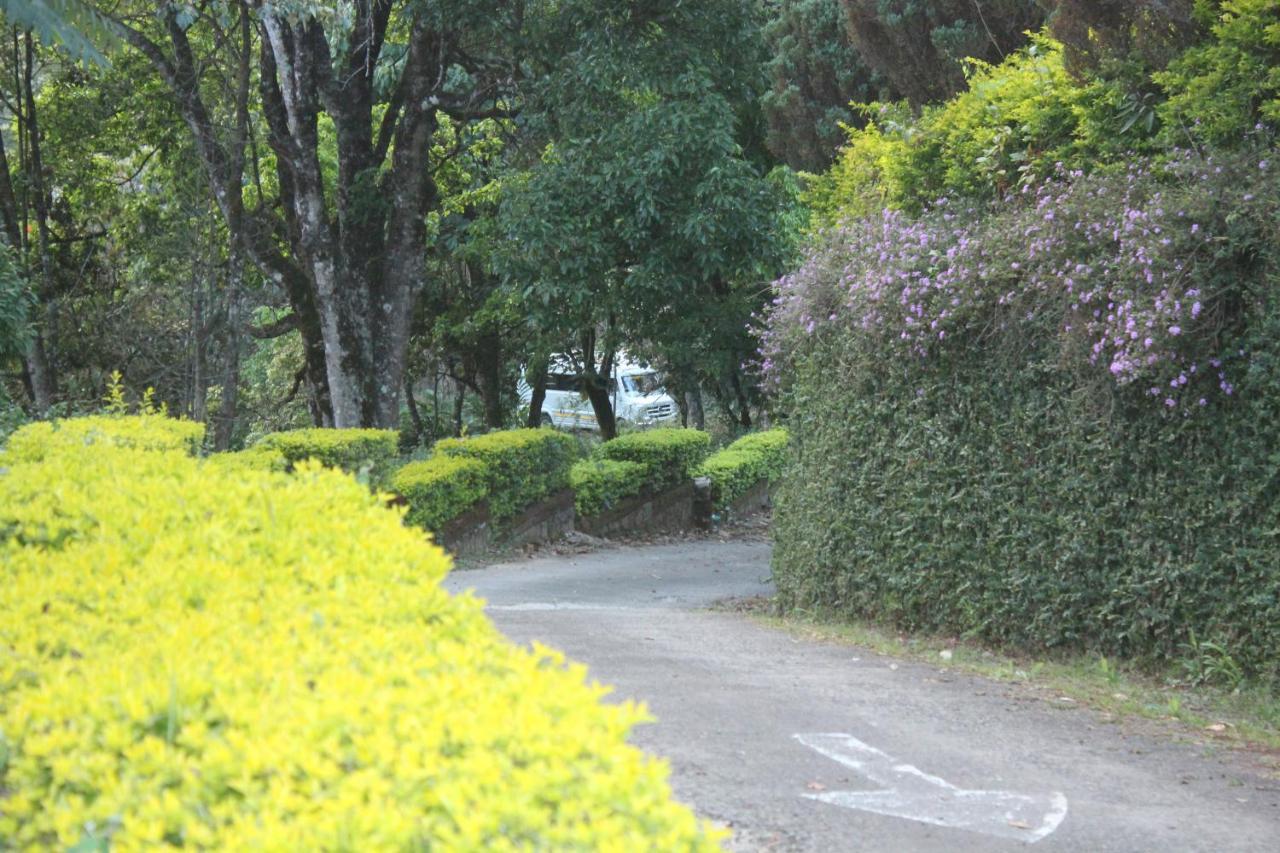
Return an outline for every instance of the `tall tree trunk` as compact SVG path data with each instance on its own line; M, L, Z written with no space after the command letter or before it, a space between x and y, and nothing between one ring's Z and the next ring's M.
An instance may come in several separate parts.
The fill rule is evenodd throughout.
M191 290L191 315L190 319L191 359L190 415L192 420L203 423L207 422L207 335L204 298L204 290L198 276L193 274Z
M353 0L346 31L326 33L318 19L257 2L259 83L270 146L276 154L280 205L245 210L243 177L248 124L245 93L250 45L249 4L240 0L241 39L236 132L232 144L225 143L202 97L201 69L179 16L180 4L164 4L161 14L171 52L119 20L124 38L150 60L170 89L191 132L227 225L251 259L289 296L307 352L307 374L321 422L335 426L396 426L413 307L425 277L426 229L424 214L436 204L437 194L427 162L452 67L465 60L430 13L405 8L407 27L396 31L405 48L390 102L383 110L375 93L375 76L394 4L385 0ZM337 181L327 181L320 167L320 112L332 120L337 154Z
M476 377L478 388L483 404L486 427L494 430L501 429L504 424L502 401L502 369L503 361L500 337L495 334L487 334L480 337L475 354Z
M609 441L617 437L617 422L610 387L613 371L615 353L607 344L601 354L598 366L596 362L595 353L598 342L594 331L583 333L582 340L585 371L582 377L583 389L592 406L603 441Z
M219 409L214 418L214 431L213 442L215 451L226 451L231 447L238 415L238 399L241 351L243 342L242 285L243 265L238 251L233 242L229 260L226 302L227 307L226 326L225 364Z
M34 333L23 360L25 372L29 378L33 414L37 417L43 417L51 408L55 402L56 386L53 371L48 357L42 332L38 328Z
M526 372L526 381L530 384L531 392L531 397L526 422L526 426L530 428L540 428L543 423L543 408L546 397L549 357L544 354L537 354L531 360Z
M372 68L365 54L349 56L340 82L332 76L334 63L325 34L316 20L293 21L269 11L262 16L263 42L262 56L264 105L279 168L287 173L292 231L316 305L335 426L394 426L397 422L412 309L424 275L425 225L421 213L435 194L424 159L437 124L427 99L433 83L424 72L434 58L435 39L419 18L414 22L402 85L405 91L391 153L391 168L380 186L375 177L385 146L372 138ZM338 181L331 211L320 163L317 123L321 107L333 121L337 137ZM386 20L382 20L365 33L379 49ZM389 4L374 4L373 17L389 14Z
M287 182L282 180L282 196L289 208L293 239L317 309L333 423L338 427L368 426L371 414L365 382L370 373L372 340L358 319L368 314L368 285L356 271L343 266L338 236L325 199L325 181L320 163L318 119L320 112L318 79L330 59L322 28L314 19L292 23L279 14L264 11L261 20L263 32L261 55L264 110L271 133L270 138L280 172L287 173Z
M413 392L412 379L406 377L404 384L404 392L406 403L415 434L415 445L423 445L428 439L424 423Z
M598 375L592 378L584 377L584 389L593 409L601 435L603 441L610 441L618 436L615 413L607 382L602 381Z
M432 422L432 436L434 440L441 421L440 404L440 391L441 373L438 361L433 367L432 410L433 417Z
M453 402L453 433L454 437L461 437L463 432L463 420L465 397L465 385L460 381L455 379L455 394Z
M426 210L436 205L439 195L426 159L439 122L431 103L434 90L446 76L440 62L444 52L443 36L430 30L425 14L416 17L410 29L408 52L401 80L400 120L395 129L390 168L379 183L379 196L390 200L386 215L386 249L382 276L376 282L372 303L378 310L367 319L374 329L374 378L377 393L376 420L398 419L398 394L404 370L414 308L426 278ZM384 149L388 143L379 138L375 149ZM372 72L367 79L372 87Z
M57 374L54 359L55 346L54 341L56 318L54 272L50 248L49 218L50 200L45 178L39 125L34 94L35 45L31 32L23 34L23 56L20 97L24 106L19 112L20 141L25 141L25 155L22 159L26 172L29 205L35 216L37 238L38 284L35 290L37 302L33 325L33 339L26 356L26 365L32 381L33 403L37 416L42 416L52 406L57 394Z
M705 430L705 413L701 389L696 381L684 395L688 415L693 427L699 430Z
M749 402L740 380L739 370L735 366L731 373L731 382L733 391L739 406L739 412L738 421L739 425L746 429L750 429L752 425Z

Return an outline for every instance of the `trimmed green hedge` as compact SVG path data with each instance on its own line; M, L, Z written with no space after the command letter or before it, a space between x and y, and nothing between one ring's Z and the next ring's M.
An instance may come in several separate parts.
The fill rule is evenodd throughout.
M780 475L785 462L789 436L785 429L779 428L744 436L711 456L697 469L696 474L710 478L713 502L717 509L724 508L739 498L761 480L775 480Z
M365 429L337 429L309 428L269 434L258 441L255 446L280 451L291 467L308 458L313 458L330 467L338 468L353 474L368 468L371 485L378 486L384 483L392 468L398 452L398 433L391 430Z
M153 451L178 450L190 455L199 454L205 431L203 423L176 419L161 414L123 415L110 414L63 420L37 421L24 425L10 436L0 457L0 464L40 461L47 457L69 449L98 444L109 446Z
M619 501L644 491L648 483L648 468L638 463L593 457L579 462L570 470L570 483L575 493L575 509L580 516L594 516L610 508Z
M569 486L569 469L578 453L577 441L571 436L549 429L518 429L459 439L443 439L435 444L435 453L442 456L473 458L485 464L490 510L495 520L507 519L522 509Z
M710 445L710 435L693 429L663 428L627 434L601 445L596 452L599 457L608 460L633 462L645 466L647 479L655 490L669 488L690 477L693 471L706 456Z
M449 521L462 514L485 498L487 491L487 473L484 463L474 458L436 456L429 459L410 463L393 474L390 484L392 490L407 500L409 508L406 518L407 522L437 533Z

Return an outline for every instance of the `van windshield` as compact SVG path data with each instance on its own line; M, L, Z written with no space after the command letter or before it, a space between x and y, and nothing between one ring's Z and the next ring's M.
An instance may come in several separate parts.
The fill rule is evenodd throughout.
M662 386L656 373L647 372L636 374L624 375L622 379L624 387L628 392L641 395L647 395L655 393L661 390Z

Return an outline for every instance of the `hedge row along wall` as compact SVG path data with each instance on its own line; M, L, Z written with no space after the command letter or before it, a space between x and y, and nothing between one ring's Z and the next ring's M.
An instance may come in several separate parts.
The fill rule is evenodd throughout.
M591 458L572 465L578 446L572 437L545 428L493 432L474 438L440 440L432 457L374 477L374 485L386 484L409 503L408 521L433 532L487 498L495 519L501 520L568 486L574 489L577 513L586 516L596 515L627 497L669 488L697 473L711 477L717 505L730 503L761 479L773 478L780 467L786 444L785 432L778 430L746 436L706 461L709 435L692 429L659 429L633 433L598 447ZM300 430L266 436L257 446L237 454L221 454L212 458L225 466L276 469L282 456L289 466L311 457L354 474L362 470L389 471L396 447L389 431L357 430Z
M723 449L713 454L702 463L695 473L710 478L714 506L718 509L725 509L762 480L775 481L780 475L787 458L788 434L785 429L778 428L744 436Z
M450 597L438 587L449 561L353 478L307 462L290 474L226 468L170 451L151 452L99 445L60 448L37 462L7 462L0 472L0 798L0 837L16 848L49 849L103 843L126 850L176 844L203 849L714 849L716 840L687 810L671 801L662 766L624 743L629 728L646 715L634 705L603 705L604 688L586 682L584 669L545 649L519 650L499 636L471 597Z
M304 429L266 435L253 447L239 453L217 454L209 458L216 464L235 469L281 470L309 459L355 474L367 474L371 486L388 488L405 498L409 505L408 522L437 533L444 524L487 499L494 518L503 521L528 506L568 486L568 470L577 453L577 443L572 437L547 429L526 429L495 432L473 438L446 439L436 443L433 457L394 469L397 454L397 435L394 431L365 429Z

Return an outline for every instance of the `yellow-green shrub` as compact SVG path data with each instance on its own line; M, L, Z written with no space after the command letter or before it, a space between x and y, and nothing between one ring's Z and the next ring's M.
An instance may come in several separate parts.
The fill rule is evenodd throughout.
M710 445L709 434L692 429L662 428L627 434L601 445L596 451L597 456L604 459L635 462L645 466L648 483L654 490L671 487L688 478L693 470L705 457Z
M571 436L549 429L519 429L493 432L475 437L441 440L433 447L437 455L477 459L485 465L489 495L489 506L494 519L507 519L520 510L568 486L570 468L578 451L577 442Z
M584 669L541 647L527 652L502 639L469 596L450 597L438 587L448 559L351 477L305 462L291 476L211 465L173 453L92 446L9 466L0 476L0 833L7 849L63 849L101 839L122 852L172 845L211 850L321 850L710 849L715 841L686 809L671 802L662 766L623 742L629 727L645 715L636 705L602 705L605 689L587 682Z
M393 430L365 429L337 429L309 428L269 434L260 439L254 446L273 449L282 453L291 466L308 459L315 459L328 466L338 468L351 474L367 470L372 485L381 485L390 472L398 452L398 433Z
M21 461L34 462L70 449L92 445L136 448L143 450L176 450L195 455L199 452L204 436L204 424L176 419L160 414L132 415L101 415L70 419L32 422L21 427L10 436L0 456L0 464L10 464Z
M708 477L711 481L712 499L716 508L723 508L731 504L762 480L774 480L779 476L786 459L786 451L789 438L785 429L779 428L744 436L711 456L699 467L697 474Z
M947 195L989 199L1056 171L1087 167L1142 148L1144 142L1134 127L1128 137L1115 126L1115 115L1123 108L1124 89L1106 82L1077 80L1066 71L1061 44L1041 34L1029 46L996 65L972 61L968 88L942 104L926 108L917 116L907 104L866 104L867 126L849 129L848 140L830 171L811 180L805 198L819 227L879 214L885 207L916 211Z
M613 460L595 457L575 463L570 472L570 485L574 491L575 509L579 516L590 516L597 515L617 503L621 499L638 494L644 490L648 483L648 468L640 463Z
M460 515L485 498L488 490L485 465L477 459L459 457L435 456L430 459L412 462L396 471L390 481L390 488L408 501L407 521L430 531L438 532L444 524Z
M914 166L908 132L900 132L912 126L914 119L908 105L871 104L863 108L867 116L866 126L859 128L847 128L847 138L835 161L824 174L808 177L803 199L818 225L832 226L846 219L858 219L877 213L887 206L898 207L917 181L910 176Z
M245 471L249 470L283 472L287 470L289 463L283 453L273 447L255 446L240 451L216 453L206 457L206 463L221 467L227 470Z
M1167 136L1173 145L1186 145L1187 134L1218 145L1235 145L1247 137L1259 118L1272 123L1280 121L1280 4L1273 0L1199 0L1197 14L1210 29L1212 37L1178 56L1165 71L1154 75L1155 81L1167 92L1168 100L1159 109Z

